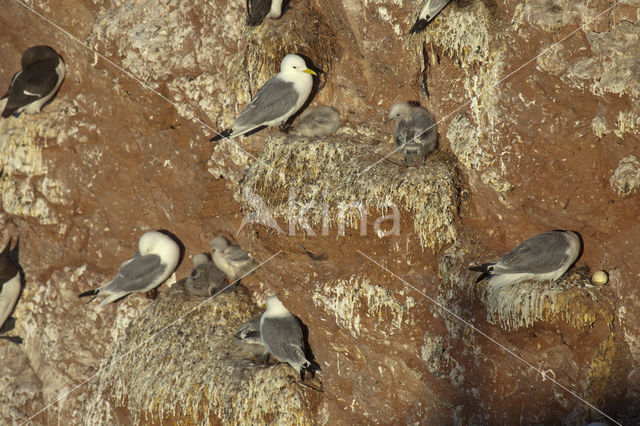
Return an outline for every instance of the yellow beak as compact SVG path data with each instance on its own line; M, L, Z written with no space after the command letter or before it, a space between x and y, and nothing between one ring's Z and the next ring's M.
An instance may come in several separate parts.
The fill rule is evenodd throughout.
M316 72L315 72L312 70L308 68L304 70L303 71L303 72L311 74L315 76L317 76Z

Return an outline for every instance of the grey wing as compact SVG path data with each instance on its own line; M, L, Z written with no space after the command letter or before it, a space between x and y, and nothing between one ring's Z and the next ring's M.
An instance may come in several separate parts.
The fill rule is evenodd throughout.
M547 232L535 236L523 242L501 259L494 267L494 273L547 273L556 270L566 263L568 259L566 253L568 246L566 239L563 233L555 232Z
M246 0L247 12L247 24L250 26L255 26L261 24L269 12L271 7L271 0Z
M248 254L238 246L229 246L224 253L225 257L231 262L236 263L243 263L251 260Z
M123 264L115 278L106 286L104 290L122 292L131 292L143 290L153 281L163 274L166 269L166 265L162 264L160 256L153 254L142 256L136 254L133 258Z
M273 355L281 360L291 361L295 363L304 363L306 359L303 350L303 335L299 323L295 317L287 318L265 318L260 329L263 341Z
M262 344L262 340L260 330L260 321L261 315L259 315L246 322L240 326L235 335L237 339L246 341L249 343L258 344Z
M295 90L293 83L284 81L276 77L274 77L262 86L250 104L240 114L234 122L232 128L236 131L241 131L244 129L255 128L282 117L291 111L295 106L298 99L298 94Z
M194 295L201 296L209 296L209 286L206 268L207 267L207 263L203 264L200 264L194 267L188 277L184 285L188 292Z
M209 295L212 295L218 291L223 288L226 278L226 274L222 271L213 263L213 262L209 262L205 264L199 266L204 266L203 272L206 283L206 287Z
M407 142L407 124L405 120L403 119L404 120L400 120L396 129L394 136L394 140L397 146L399 146L399 147L403 145Z
M437 127L433 116L421 108L416 111L416 112L412 118L411 129L407 138L411 139L415 138L416 142L421 144L425 149L425 155L434 150L437 142Z

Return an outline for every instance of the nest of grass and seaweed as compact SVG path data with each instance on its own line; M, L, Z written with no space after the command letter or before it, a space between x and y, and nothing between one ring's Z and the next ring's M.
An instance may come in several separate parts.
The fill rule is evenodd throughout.
M460 203L460 180L455 161L442 152L433 155L420 167L408 168L394 161L392 156L386 158L387 152L379 153L381 144L366 139L360 134L342 131L327 138L309 138L279 134L274 134L267 139L259 156L249 167L236 193L246 213L256 204L251 201L258 195L272 216L289 222L303 216L311 226L329 223L339 227L360 228L365 217L388 215L409 215L422 247L428 247L435 251L457 240L455 223Z
M598 320L602 320L609 324L614 320L615 308L611 287L595 286L591 284L590 272L588 267L582 266L571 269L556 281L536 281L530 280L497 288L481 283L476 284L476 290L487 309L487 321L506 330L515 330L527 327L532 327L536 321L552 322L563 321L582 331L590 327Z
M245 288L241 286L233 293L222 293L209 300L187 294L181 285L175 285L150 304L141 318L131 322L124 337L104 360L94 388L96 394L110 396L114 406L107 407L99 401L87 407L86 418L100 423L118 406L127 408L134 422L172 417L195 423L232 423L240 419L251 424L275 423L280 424L312 424L312 413L307 395L308 388L300 385L298 373L285 364L266 366L254 360L235 344L233 335L238 326L255 315L257 310Z

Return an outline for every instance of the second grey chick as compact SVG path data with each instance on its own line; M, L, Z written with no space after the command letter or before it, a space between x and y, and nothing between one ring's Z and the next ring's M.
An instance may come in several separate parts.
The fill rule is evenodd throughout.
M194 266L184 285L187 292L192 295L204 297L209 297L217 293L223 289L225 285L226 274L217 267L214 262L210 260L208 256L204 254L197 254L193 260Z
M234 335L236 342L243 350L250 354L261 362L267 364L269 357L269 352L263 344L260 329L260 321L262 314L260 314L241 325Z
M437 148L438 135L437 128L434 116L427 110L419 106L413 106L405 102L400 102L393 105L386 121L396 120L398 123L394 136L394 141L403 153L403 160L406 165L411 166L415 166L425 161L426 157Z
M298 123L293 131L307 137L323 137L333 133L339 128L340 122L340 115L337 110L329 106L324 105L308 109L303 112Z
M211 245L213 252L213 261L219 269L221 269L227 276L229 281L232 283L242 278L256 268L257 264L248 254L238 246L230 245L228 241L225 237L219 236L212 240Z

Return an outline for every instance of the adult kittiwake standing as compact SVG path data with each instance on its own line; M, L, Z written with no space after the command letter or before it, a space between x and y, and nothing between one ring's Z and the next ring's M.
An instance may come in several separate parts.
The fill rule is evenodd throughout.
M437 127L434 116L427 110L419 106L413 106L405 102L400 102L393 105L386 121L394 120L398 121L397 127L394 136L394 140L396 144L403 153L403 160L406 165L413 166L417 165L424 161L428 155L436 149L438 137Z
M271 127L283 124L302 107L311 93L313 82L313 75L317 75L314 71L308 68L303 58L293 54L288 54L282 59L280 72L268 81L260 88L251 102L238 116L229 128L212 138L212 141L240 136L264 126Z
M545 281L549 280L554 281L561 277L576 260L580 252L581 240L577 232L557 230L538 234L523 242L504 256L497 263L488 263L478 266L469 267L473 271L482 272L476 282L488 278L488 285L495 289L526 280Z
M64 79L66 71L64 60L54 49L48 46L35 46L26 50L22 57L22 69L13 76L6 94L3 97L6 101L1 117L6 118L12 115L17 115L23 112L32 113L39 113L43 106L47 102L56 94Z
M311 366L311 362L306 359L304 348L303 333L298 319L293 315L289 311L276 296L272 296L267 299L266 306L266 310L261 317L260 322L260 330L262 341L267 350L280 362L286 362L302 375L305 368Z
M177 243L170 237L162 232L151 231L143 234L139 241L138 250L133 257L122 264L118 273L111 281L97 289L87 291L78 296L82 297L103 294L108 296L99 304L102 306L134 292L145 292L153 289L165 281L176 269L180 255L180 249Z

